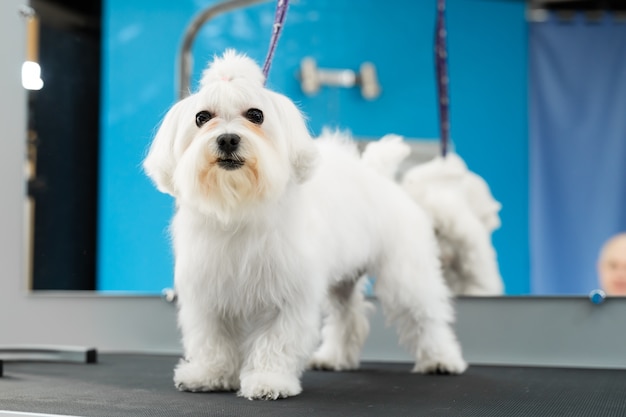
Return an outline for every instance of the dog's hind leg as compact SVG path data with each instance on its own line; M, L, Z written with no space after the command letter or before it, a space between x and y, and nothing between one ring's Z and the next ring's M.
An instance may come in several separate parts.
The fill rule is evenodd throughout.
M472 216L466 215L454 220L459 223L456 235L458 255L458 269L463 278L463 295L472 295L485 296L502 295L504 288L497 261L497 255L491 242L491 237L479 220Z
M322 343L313 356L309 364L311 368L337 371L354 369L358 368L361 348L369 332L369 324L366 312L372 308L372 304L365 300L363 286L367 278L360 273L355 276L343 280L331 287L327 298L326 315L322 332Z
M468 367L462 357L461 349L451 325L454 317L449 291L441 275L434 238L429 240L429 236L418 235L413 245L405 246L397 245L389 251L379 265L375 287L388 321L396 325L399 335L400 343L414 355L416 362L413 371L421 373L447 373L456 374L461 373Z

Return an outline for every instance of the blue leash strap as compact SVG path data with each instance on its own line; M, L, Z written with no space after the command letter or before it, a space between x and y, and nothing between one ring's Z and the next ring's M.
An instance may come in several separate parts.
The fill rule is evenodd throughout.
M447 36L445 20L445 16L446 4L445 0L437 0L437 15L435 31L435 53L436 71L438 95L439 120L441 151L442 156L445 157L448 150L448 146L450 129L449 110L449 83L447 63L447 49L446 40Z
M267 80L271 64L274 54L276 46L282 30L286 15L288 7L288 0L277 0L275 16L269 48L268 52L263 68L263 73L265 77L265 83Z

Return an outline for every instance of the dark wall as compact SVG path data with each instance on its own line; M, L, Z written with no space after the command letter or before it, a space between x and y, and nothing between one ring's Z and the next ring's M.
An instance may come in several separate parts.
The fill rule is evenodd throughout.
M33 267L33 290L95 290L99 123L101 37L99 27L94 28L76 27L41 15L39 59L44 86L40 91L32 92L30 99L30 127L34 134L36 149L36 177L29 185L29 193L35 200ZM83 2L93 6L95 2Z

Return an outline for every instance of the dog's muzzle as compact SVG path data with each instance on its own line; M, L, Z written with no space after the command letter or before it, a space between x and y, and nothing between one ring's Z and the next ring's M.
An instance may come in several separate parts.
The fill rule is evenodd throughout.
M230 133L222 134L217 137L217 142L218 148L221 154L217 161L219 167L228 170L235 170L243 166L245 161L237 153L241 139L239 135Z

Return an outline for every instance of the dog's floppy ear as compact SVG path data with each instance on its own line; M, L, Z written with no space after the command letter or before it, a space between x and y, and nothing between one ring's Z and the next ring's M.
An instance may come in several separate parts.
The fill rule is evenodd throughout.
M318 150L307 128L304 117L300 111L293 102L286 97L278 93L272 92L272 96L277 105L276 108L281 125L286 129L286 137L290 161L295 178L297 183L302 183L308 180L312 175L317 165L319 154Z
M175 196L175 191L172 180L176 162L175 147L175 143L180 140L184 140L184 137L193 126L193 116L189 113L192 97L189 97L175 104L168 112L162 122L154 138L147 155L143 162L143 168L146 173L156 185L159 191ZM187 120L191 116L191 121Z

